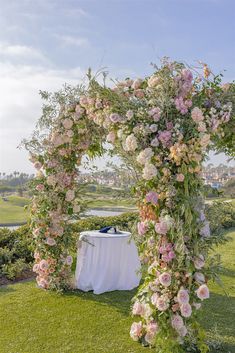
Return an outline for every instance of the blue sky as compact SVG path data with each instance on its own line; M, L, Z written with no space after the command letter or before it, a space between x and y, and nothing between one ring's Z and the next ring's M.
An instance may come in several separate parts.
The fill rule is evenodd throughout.
M32 171L25 152L15 150L22 137L27 137L33 129L35 123L40 114L40 99L38 95L38 89L57 90L64 82L77 83L81 79L89 66L96 70L102 67L107 67L113 77L142 76L151 73L151 62L158 63L161 57L166 56L192 64L196 64L198 60L208 63L216 73L224 70L224 81L235 79L235 49L234 45L235 29L234 19L235 7L235 0L105 0L84 1L74 0L0 0L0 74L1 80L0 121L1 125L0 140L0 170L8 172L16 169L22 171ZM224 157L212 158L212 162L224 161Z

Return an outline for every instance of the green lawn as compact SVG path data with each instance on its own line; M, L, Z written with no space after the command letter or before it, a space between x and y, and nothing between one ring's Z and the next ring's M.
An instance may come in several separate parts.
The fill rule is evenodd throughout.
M5 224L5 225L17 223L26 222L27 218L27 211L23 207L29 203L29 199L23 197L11 196L7 196L7 201L4 201L1 197L0 200L0 224Z
M130 301L135 292L114 292L101 295L95 295L91 293L73 292L62 295L41 290L36 288L34 281L5 286L0 289L0 353L105 353L145 353L150 351L129 339L129 330L132 320L129 315ZM221 289L216 285L211 283L210 287L212 292L211 299L206 301L201 321L207 330L209 339L222 343L217 350L213 349L211 352L223 353L235 352L235 339L232 335L235 331L235 283L234 279L235 267L234 251L235 247L235 232L229 232L233 240L218 249L222 256L225 269L222 276L226 289L231 297L226 297Z

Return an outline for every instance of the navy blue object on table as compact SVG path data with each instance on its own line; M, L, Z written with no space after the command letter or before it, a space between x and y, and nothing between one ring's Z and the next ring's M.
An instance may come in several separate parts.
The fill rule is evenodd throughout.
M113 228L114 229L114 233L120 233L118 232L117 232L116 227L111 226L107 226L105 227L100 229L99 232L102 233L108 233L109 230Z

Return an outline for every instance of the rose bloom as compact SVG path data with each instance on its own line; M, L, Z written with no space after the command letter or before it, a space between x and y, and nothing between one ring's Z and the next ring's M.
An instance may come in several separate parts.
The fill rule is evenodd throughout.
M182 304L180 307L180 309L182 316L187 318L191 316L192 312L192 309L190 304L188 303L184 303L186 304Z
M33 272L39 272L40 266L39 268L39 264L34 264L33 268Z
M73 121L71 119L67 118L65 119L64 119L62 123L65 129L70 130L71 129L73 125Z
M156 176L157 175L157 171L156 167L152 164L151 163L147 163L144 168L143 170L143 174L142 175L145 180L150 180Z
M36 190L39 191L44 191L45 188L43 184L39 184L36 186Z
M135 134L133 134L129 135L126 139L125 144L125 150L128 151L135 151L137 148L137 141L135 136L133 135Z
M167 223L161 220L160 221L159 223L156 223L155 227L155 231L159 234L163 235L167 235L166 234L168 230L168 228Z
M34 165L35 169L39 169L38 170L42 168L42 164L40 162L36 162Z
M151 303L155 306L157 306L157 301L159 297L158 293L154 293L151 297Z
M191 116L193 120L197 123L198 123L204 120L204 117L202 112L200 108L196 107L191 111Z
M137 157L137 162L140 164L145 165L147 161L148 163L154 155L154 153L152 149L153 148L147 148L142 151L141 151Z
M69 266L71 266L73 262L73 257L69 255L66 257L66 264Z
M163 273L159 276L159 282L165 287L166 287L170 286L171 282L171 275L169 273L165 272Z
M106 138L107 142L109 142L114 143L115 141L116 136L115 132L112 131L111 133L110 131Z
M205 283L205 278L204 274L203 274L199 272L195 272L194 277L195 281L199 283Z
M136 322L133 323L130 330L130 334L131 338L135 341L139 341L137 340L141 337L142 333L142 323L140 320L138 323Z
M204 299L208 299L210 295L209 294L209 290L206 284L204 284L200 286L196 291L196 293L199 299L204 300Z
M202 269L200 268L204 267L205 263L205 260L203 255L199 255L196 259L195 257L193 261L194 263L194 265L196 269Z
M181 327L181 328L177 330L177 331L181 337L185 337L187 333L187 328L184 326Z
M66 201L70 202L71 201L75 198L75 194L74 190L68 190L66 193L66 199L65 197Z
M143 315L144 313L144 308L142 304L138 301L136 301L133 306L132 310L132 314L135 315Z
M121 121L122 120L120 115L116 113L112 113L111 115L110 113L109 119L112 121L110 122L116 123Z
M185 304L189 302L189 296L188 291L184 289L180 289L177 295L177 297L179 304Z
M183 174L177 174L176 179L178 182L183 182L185 178Z
M157 307L159 311L166 311L168 309L169 305L168 299L164 296L162 296L158 298L157 303Z
M137 226L138 232L138 234L142 236L143 235L145 234L148 229L148 225L144 222L138 222Z
M37 283L39 287L46 289L48 288L48 281L42 278L41 279L37 279Z
M128 110L126 114L127 119L130 120L133 118L134 114L132 110Z
M157 323L153 321L149 323L146 328L147 333L145 337L145 339L149 344L150 342L150 344L154 342L154 337L155 339L156 334L159 330L159 327Z
M142 80L141 79L137 79L133 82L132 87L134 90L139 89L142 83Z
M157 192L151 191L147 193L145 199L146 197L146 201L152 203L154 205L156 205L158 202L158 194L156 193Z
M43 259L43 260L40 261L39 266L41 270L45 270L48 269L49 265L47 261Z
M151 142L151 146L154 147L158 147L159 146L159 142L157 137L155 137Z
M56 245L56 242L54 238L48 237L46 241L46 242L49 246L53 246Z
M181 328L184 324L182 317L180 315L176 314L175 316L174 314L171 320L171 324L173 328L177 330Z

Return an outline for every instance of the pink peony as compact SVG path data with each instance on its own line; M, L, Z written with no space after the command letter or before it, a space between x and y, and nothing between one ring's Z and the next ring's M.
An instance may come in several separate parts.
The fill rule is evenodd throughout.
M188 291L184 289L180 289L177 295L178 303L181 304L185 304L189 302L189 296Z
M158 234L165 235L166 235L166 234L168 230L168 228L167 223L161 220L160 222L155 224L155 230Z
M142 335L142 323L140 320L138 323L136 322L133 323L130 330L130 334L131 338L135 341L139 341L138 340Z
M196 107L192 109L191 115L192 119L197 123L201 122L202 120L203 122L204 117L202 112L200 108Z
M175 316L174 314L171 320L171 324L174 329L179 330L184 324L182 317L180 315L176 314Z
M184 303L186 304L182 304L180 307L180 309L182 316L187 318L191 316L192 312L192 309L190 304L188 303Z
M151 203L155 205L158 203L158 194L155 192L153 191L151 191L147 193L146 196L146 201Z
M71 129L73 125L73 121L71 119L67 118L65 119L64 119L62 123L65 129L70 130Z
M210 295L209 294L209 290L206 284L204 284L200 286L196 291L196 293L199 299L204 300L204 299L208 299Z
M183 174L177 174L176 176L176 180L179 182L183 182L185 178Z
M138 301L136 301L133 306L132 311L133 315L143 315L144 313L144 308L142 304Z
M159 276L159 282L165 287L166 287L170 286L171 282L171 275L169 273L165 272L163 273Z

